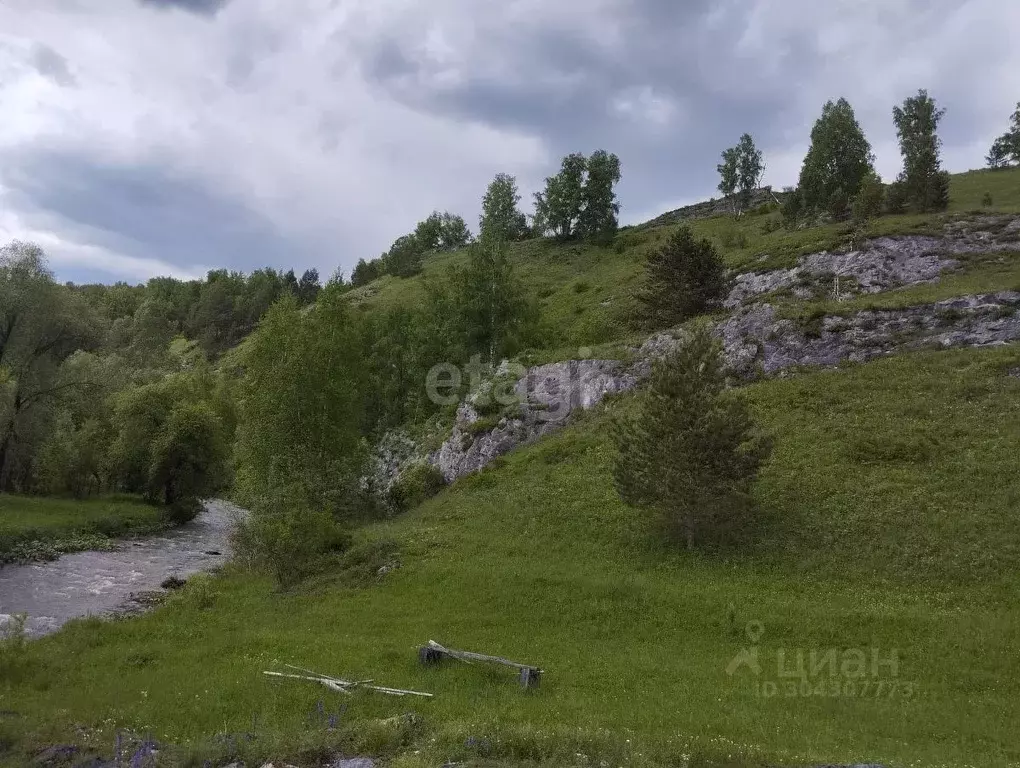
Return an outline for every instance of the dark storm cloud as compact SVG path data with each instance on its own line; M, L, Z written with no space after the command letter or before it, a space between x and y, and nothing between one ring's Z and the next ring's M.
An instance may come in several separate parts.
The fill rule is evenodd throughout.
M170 175L165 168L140 166L118 167L96 165L81 157L49 154L24 156L16 168L9 168L5 180L14 204L63 222L64 227L91 234L96 245L124 254L155 259L170 264L192 265L201 264L250 272L253 264L281 266L295 261L292 247L280 239L268 222L232 200L223 197L195 180ZM67 275L67 279L81 279L77 273ZM82 274L94 271L86 264Z

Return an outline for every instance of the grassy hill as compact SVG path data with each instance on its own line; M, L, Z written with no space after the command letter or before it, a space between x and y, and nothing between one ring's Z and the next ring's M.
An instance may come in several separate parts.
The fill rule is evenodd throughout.
M629 324L634 308L633 294L640 280L646 254L659 245L678 225L643 225L621 229L613 244L605 247L574 243L558 243L551 239L535 239L513 245L511 256L518 275L540 303L542 318L550 331L549 348L576 356L576 348L626 340L634 333ZM748 215L736 220L728 216L688 220L698 235L711 238L729 266L742 270L761 270L792 265L800 255L845 245L850 228L844 223L791 231L780 228L778 211L764 215ZM1020 213L1020 168L1001 171L975 171L951 176L951 205L948 213L937 216L904 215L883 217L868 224L859 237L909 233L941 234L943 222L965 214ZM423 299L422 280L438 279L446 269L463 261L463 253L439 254L426 259L422 275L407 279L387 276L355 291L354 298L365 310L412 304ZM986 192L992 195L993 206L981 205Z
M337 571L283 595L268 580L236 566L214 578L196 578L157 612L121 622L79 621L19 652L0 651L0 764L20 765L41 746L69 742L109 755L120 728L169 744L162 757L187 765L221 765L240 757L315 765L334 752L378 755L400 768L534 764L594 768L688 765L743 766L873 762L896 766L1006 766L1019 764L1020 641L1020 532L1016 520L1020 503L1020 344L993 348L919 353L755 383L744 390L756 414L776 439L776 451L755 489L763 515L752 545L717 556L686 555L664 548L639 512L622 504L611 485L609 422L631 400L615 397L558 433L457 483L409 514L359 529L357 546ZM516 267L543 302L543 313L567 355L571 345L613 344L633 334L623 321L644 252L668 233L669 227L632 227L607 249L531 240L516 247ZM731 265L781 264L845 237L839 226L763 233L764 215L700 220L694 226L723 243ZM902 305L962 292L1017 287L1018 253L975 261L941 283L858 299ZM523 693L510 672L472 665L419 668L414 648L428 640L532 662L546 670L539 690ZM433 692L434 700L396 699L361 692L349 698L302 681L273 681L260 673L283 662L354 679ZM987 189L999 210L1020 211L1020 171L954 176L954 211L977 210ZM365 309L416 300L422 281L386 279L360 290ZM872 224L872 232L941 231L940 217L890 217ZM449 253L427 263L426 277L461 258ZM760 666L727 669L747 649ZM379 576L395 552L401 567Z

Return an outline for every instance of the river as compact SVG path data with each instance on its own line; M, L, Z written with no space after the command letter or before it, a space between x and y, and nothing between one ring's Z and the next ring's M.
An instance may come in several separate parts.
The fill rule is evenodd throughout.
M235 519L244 512L227 501L213 500L206 502L204 510L194 521L157 536L122 541L116 551L89 551L64 555L52 562L0 567L0 625L12 614L28 613L27 634L36 637L53 632L71 619L91 615L102 615L123 611L130 606L132 594L160 590L160 584L171 575L183 578L200 571L207 571L223 564L229 556L229 535Z

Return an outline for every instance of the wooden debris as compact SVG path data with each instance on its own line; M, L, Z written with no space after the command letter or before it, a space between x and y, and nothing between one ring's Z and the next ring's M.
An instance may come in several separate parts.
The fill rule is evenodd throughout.
M269 671L263 671L264 675L292 679L299 679L317 682L340 693L349 694L356 688L362 688L390 695L402 696L411 695L432 698L433 694L429 693L381 686L371 685L372 680L350 681L323 675L291 665L284 665L310 674L302 675Z
M520 683L525 688L537 687L543 670L533 665L512 661L501 657L447 648L433 640L429 640L427 645L418 648L419 661L424 665L438 664L446 657L454 658L469 664L473 661L477 661L500 664L514 668L520 671Z

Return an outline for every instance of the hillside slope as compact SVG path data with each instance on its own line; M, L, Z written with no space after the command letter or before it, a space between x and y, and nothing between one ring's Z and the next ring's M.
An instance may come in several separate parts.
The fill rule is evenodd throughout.
M322 766L336 752L377 755L402 768L536 764L593 768L687 765L749 766L879 762L891 766L1011 766L1020 763L1014 724L1020 720L1020 588L1014 576L1020 566L1020 342L1007 343L1020 317L1020 248L1009 229L1020 207L1020 170L956 176L953 213L935 217L887 217L871 224L866 236L913 234L937 239L904 262L933 274L905 285L888 280L900 263L878 249L855 251L890 269L854 279L848 301L831 300L825 260L801 258L830 248L848 251L844 226L764 233L766 215L696 220L694 227L721 243L731 266L782 280L735 303L734 319L750 317L768 301L770 318L751 363L782 353L782 365L742 387L755 413L776 439L776 450L755 489L762 514L746 546L713 556L680 554L663 546L640 512L622 504L611 483L610 421L633 401L623 393L575 416L566 428L496 459L404 516L361 528L356 548L329 574L288 595L239 565L212 579L197 579L154 614L119 622L81 621L30 646L18 657L0 656L0 764L21 765L42 746L70 742L109 756L120 728L154 736L180 765L221 765L240 758ZM612 248L529 240L514 251L517 270L541 299L549 344L529 353L529 363L602 355L632 360L642 338L625 323L644 254L671 231L668 225L625 229ZM524 695L510 673L471 664L421 669L414 649L428 640L537 663L545 670L540 688ZM301 681L271 681L260 673L286 663L346 677L433 692L431 701L340 695ZM385 279L358 291L363 311L417 300L422 279ZM865 362L847 362L842 352L819 370L791 351L866 344ZM448 253L427 263L426 278L463 257ZM975 312L929 304L970 295ZM979 249L943 254L941 244L983 242ZM917 328L895 316L883 327L885 311L925 317ZM976 317L991 335L969 338ZM979 209L986 187L996 205Z

